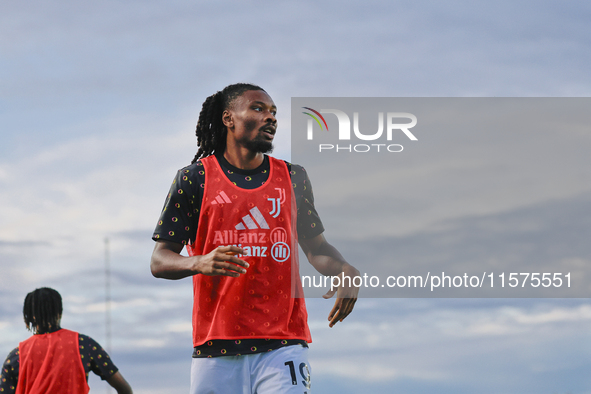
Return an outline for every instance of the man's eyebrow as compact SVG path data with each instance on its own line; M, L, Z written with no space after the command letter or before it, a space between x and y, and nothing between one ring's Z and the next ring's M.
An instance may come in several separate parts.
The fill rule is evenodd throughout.
M253 104L267 105L267 103L260 101L253 101ZM277 107L274 105L271 106L271 107L276 109Z

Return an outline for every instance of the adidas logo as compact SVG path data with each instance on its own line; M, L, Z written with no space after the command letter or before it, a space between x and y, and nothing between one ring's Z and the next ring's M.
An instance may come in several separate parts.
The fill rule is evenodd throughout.
M232 203L230 199L224 191L221 191L217 197L210 203L214 205L218 204L231 203Z
M250 214L243 217L241 222L235 226L236 230L244 230L248 229L251 230L260 228L263 229L269 229L269 226L259 209L256 206L250 210Z

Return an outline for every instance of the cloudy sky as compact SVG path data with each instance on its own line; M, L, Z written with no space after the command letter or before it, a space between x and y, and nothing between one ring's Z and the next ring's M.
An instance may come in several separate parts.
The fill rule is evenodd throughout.
M534 1L438 2L319 1L281 2L219 1L108 1L89 3L59 0L0 5L0 204L0 356L7 353L29 335L22 322L22 302L27 292L46 285L60 290L66 304L63 325L105 342L105 238L112 267L112 358L139 394L185 393L189 385L191 282L155 280L150 273L151 235L175 171L189 163L195 152L194 126L204 98L231 83L245 81L261 84L278 104L280 128L275 156L290 159L291 97L588 97L591 91L589 5L583 2ZM393 202L386 215L397 223L380 229L381 238L368 227L353 237L338 220L338 209L345 197L323 171L310 172L320 212L326 219L328 239L340 247L352 263L363 259L368 249L389 244L392 264L415 257L476 262L557 263L589 266L589 163L585 155L591 146L588 128L566 131L558 129L535 136L525 152L530 135L496 137L494 130L475 130L472 140L448 133L421 137L418 146L407 151L391 181L404 187L384 190ZM364 298L347 321L329 330L326 320L332 301L307 299L313 338L311 357L314 393L402 392L439 393L590 393L591 307L587 299L458 299ZM92 378L92 392L104 391L104 385ZM358 202L364 197L353 191L345 196ZM509 140L519 142L507 149L497 149ZM495 181L496 191L486 187L487 180ZM452 189L445 189L445 180L453 180Z

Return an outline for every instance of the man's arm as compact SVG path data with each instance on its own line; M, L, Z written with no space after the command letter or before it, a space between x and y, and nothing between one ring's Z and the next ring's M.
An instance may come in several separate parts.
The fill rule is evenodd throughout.
M153 276L160 278L175 280L180 279L198 274L202 274L210 276L220 275L237 277L245 273L249 265L247 262L233 255L238 254L245 254L244 250L236 246L225 246L216 248L206 255L192 256L185 256L179 255L183 248L182 244L164 240L158 240L156 244L151 259L150 265Z
M352 278L361 274L358 270L347 262L336 248L327 242L323 234L321 234L310 239L300 239L300 244L309 261L317 271L326 276L348 276ZM332 290L323 296L326 299L331 298L336 292L337 298L333 307L328 316L329 326L332 327L338 322L344 320L351 312L357 299L359 288L354 286L353 287L345 286L345 281L341 279L341 284L337 290Z
M118 371L110 377L107 381L117 392L117 394L133 394L132 389L128 382L127 382L119 371Z

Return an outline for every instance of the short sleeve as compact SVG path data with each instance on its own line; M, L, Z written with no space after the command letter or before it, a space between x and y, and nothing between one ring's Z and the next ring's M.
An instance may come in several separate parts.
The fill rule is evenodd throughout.
M198 162L178 171L173 181L152 238L156 241L161 240L166 240L185 245L195 240L203 191L205 176L202 163Z
M10 352L5 361L3 365L0 377L0 393L5 394L12 394L16 392L16 387L18 382L19 366L19 351L18 347Z
M91 371L103 380L107 380L119 370L114 364L105 350L92 338L82 334L79 335L80 356L88 379L89 372Z
M297 223L298 237L305 239L310 239L324 232L324 227L317 211L314 205L314 199L312 186L306 171L303 167L295 164L291 164L289 169L293 188L296 199L297 207Z

